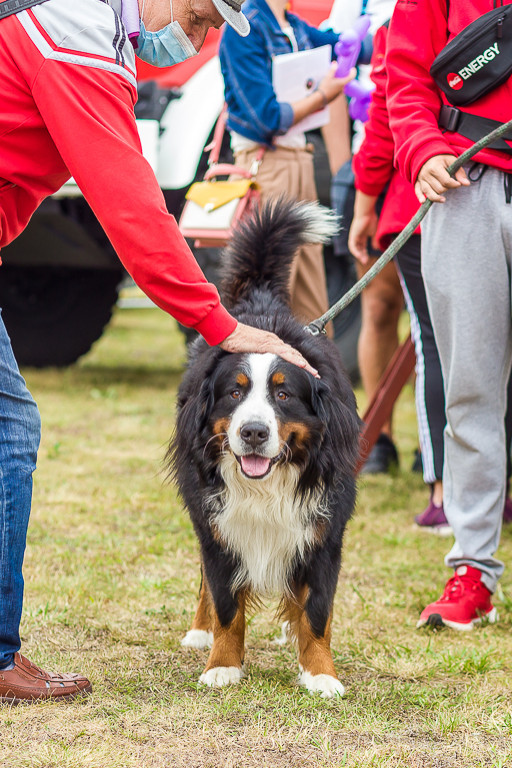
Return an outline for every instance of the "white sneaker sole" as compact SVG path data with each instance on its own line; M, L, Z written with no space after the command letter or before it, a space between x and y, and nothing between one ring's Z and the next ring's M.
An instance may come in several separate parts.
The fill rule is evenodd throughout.
M453 532L452 528L448 524L444 525L437 526L424 526L414 523L413 526L414 529L418 530L442 537L452 536Z

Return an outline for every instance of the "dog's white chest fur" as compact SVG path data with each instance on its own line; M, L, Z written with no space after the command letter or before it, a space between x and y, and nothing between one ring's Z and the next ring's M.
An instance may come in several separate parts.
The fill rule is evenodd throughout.
M252 480L243 476L234 457L229 454L222 459L220 468L225 484L225 489L215 500L216 514L213 521L219 536L227 549L239 557L241 566L235 575L232 586L233 590L246 586L260 594L282 593L287 590L287 582L294 562L303 555L314 541L314 529L313 520L324 514L319 505L319 492L305 504L294 497L300 470L290 465L276 466L269 476L261 480Z

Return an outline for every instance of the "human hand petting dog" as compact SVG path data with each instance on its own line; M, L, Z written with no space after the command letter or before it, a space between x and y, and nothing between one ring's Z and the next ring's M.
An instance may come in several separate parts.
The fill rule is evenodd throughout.
M455 156L448 154L441 154L430 158L420 169L415 185L415 193L420 203L423 203L427 198L434 202L445 202L444 192L450 189L462 186L469 186L470 182L463 168L459 168L456 172L454 177L450 176L446 169L456 160Z
M269 353L277 355L289 362L305 370L317 378L320 378L317 370L310 365L300 352L284 342L277 335L238 322L236 329L219 345L224 351L235 353Z

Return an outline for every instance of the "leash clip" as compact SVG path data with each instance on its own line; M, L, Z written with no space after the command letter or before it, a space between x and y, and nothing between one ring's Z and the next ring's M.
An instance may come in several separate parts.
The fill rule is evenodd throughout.
M311 335L316 336L322 334L326 335L325 326L318 320L313 320L309 325L305 326L305 330L309 332Z

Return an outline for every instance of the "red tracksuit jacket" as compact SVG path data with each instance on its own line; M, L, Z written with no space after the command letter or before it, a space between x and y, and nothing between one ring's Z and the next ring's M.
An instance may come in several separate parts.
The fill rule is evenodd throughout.
M133 110L136 98L135 57L118 15L108 3L97 0L51 0L0 21L0 248L8 244L24 229L38 204L73 176L109 238L124 265L139 286L158 305L185 325L196 329L211 344L219 343L233 331L237 323L220 303L216 288L207 282L168 211L150 164L143 158Z
M393 167L394 143L390 127L386 99L387 74L385 64L388 28L382 27L377 30L373 39L372 71L371 76L375 86L369 111L369 118L365 126L365 134L363 142L353 159L353 168L355 176L355 188L368 195L379 196L389 183L379 220L376 237L380 249L384 250L390 244L391 238L402 230L418 210L419 204L415 195L413 186ZM420 234L418 227L415 233Z
M395 162L406 178L414 182L423 164L437 154L460 154L474 142L456 133L442 132L437 123L441 105L448 102L436 86L429 72L433 60L451 39L470 23L494 8L494 0L449 0L449 13L447 13L448 0L398 0L389 29L386 63L388 75L387 100L396 149ZM462 109L467 112L502 122L512 119L512 77L504 84ZM512 156L495 150L486 149L474 156L474 160L512 173ZM504 0L503 5L509 5L512 0Z

